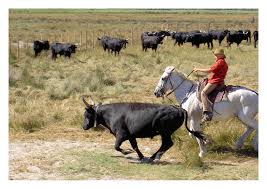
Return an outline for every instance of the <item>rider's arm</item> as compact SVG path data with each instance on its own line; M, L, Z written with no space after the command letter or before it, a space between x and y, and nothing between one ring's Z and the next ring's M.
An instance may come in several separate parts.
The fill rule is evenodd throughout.
M209 67L208 69L202 68L194 68L193 71L195 72L199 71L202 72L210 73L211 71L211 69Z

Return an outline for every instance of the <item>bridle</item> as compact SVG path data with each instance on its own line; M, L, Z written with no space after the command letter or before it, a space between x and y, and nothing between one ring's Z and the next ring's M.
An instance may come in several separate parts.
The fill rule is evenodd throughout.
M167 83L169 79L171 87L172 88L171 91L166 94L165 97L170 101L176 106L175 104L168 96L181 86L184 82L193 72L193 70L187 75L183 81L181 81L181 83L175 87L174 86L174 85L171 79L171 76L173 69L169 75L168 73L168 77L166 83ZM193 83L189 90L186 94L184 98L181 101L180 105L187 99L194 86L194 85ZM163 94L162 98L164 98L164 91Z
M170 77L172 73L172 71L170 74L168 78L169 80L170 78L171 87L172 85L172 90L164 96L166 96L166 97L170 95L171 94L182 85L184 81L186 81L189 76L193 73L193 69L185 78L182 82L181 80L181 82L178 86L174 87L173 87ZM193 86L192 84L192 86L191 89Z

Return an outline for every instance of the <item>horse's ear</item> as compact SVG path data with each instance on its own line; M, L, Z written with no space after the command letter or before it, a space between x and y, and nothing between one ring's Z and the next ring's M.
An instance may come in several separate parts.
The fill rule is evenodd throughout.
M165 72L168 74L169 74L176 68L173 66L169 66L165 68Z

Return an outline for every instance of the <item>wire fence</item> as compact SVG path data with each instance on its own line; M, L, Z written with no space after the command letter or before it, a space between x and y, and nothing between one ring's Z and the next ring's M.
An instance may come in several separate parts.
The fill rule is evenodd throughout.
M135 26L122 29L122 28L110 30L108 29L86 29L79 31L71 31L44 33L35 33L33 34L29 33L24 36L18 35L14 32L9 34L9 52L16 56L17 62L19 62L20 58L20 49L24 49L28 50L33 48L33 41L38 40L48 40L50 44L55 42L68 43L72 43L77 45L79 50L93 50L100 47L99 43L98 38L105 35L112 37L116 37L121 38L128 39L130 46L141 45L141 33L145 31L157 31L161 30L182 31L191 31L196 30L207 31L211 29L226 29L230 30L249 29L253 32L258 29L258 21L253 20L246 22L230 22L228 23L224 22L220 23L216 22L187 22L171 23L155 24L139 26Z

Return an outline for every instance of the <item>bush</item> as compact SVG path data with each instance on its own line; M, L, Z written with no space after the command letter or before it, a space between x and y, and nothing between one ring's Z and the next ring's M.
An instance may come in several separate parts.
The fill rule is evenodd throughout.
M17 59L14 53L10 52L12 53L9 53L9 64L11 65L15 65L13 64L17 63Z
M22 72L21 77L21 81L26 85L27 85L40 89L44 89L44 84L39 76L37 79L32 76L28 70L29 70L33 69L31 67L26 65L23 69Z
M52 87L48 88L48 92L50 99L55 100L63 100L69 98L70 94L70 92L65 90L64 89L62 86L50 86Z
M11 67L10 66L9 77L9 86L12 87L16 87L17 86L17 82L19 81L20 76L19 72Z
M34 116L29 115L22 118L13 120L14 119L10 119L9 125L11 129L12 128L16 130L22 130L26 132L30 133L41 130L44 126L45 124L43 118L39 115L32 115Z

